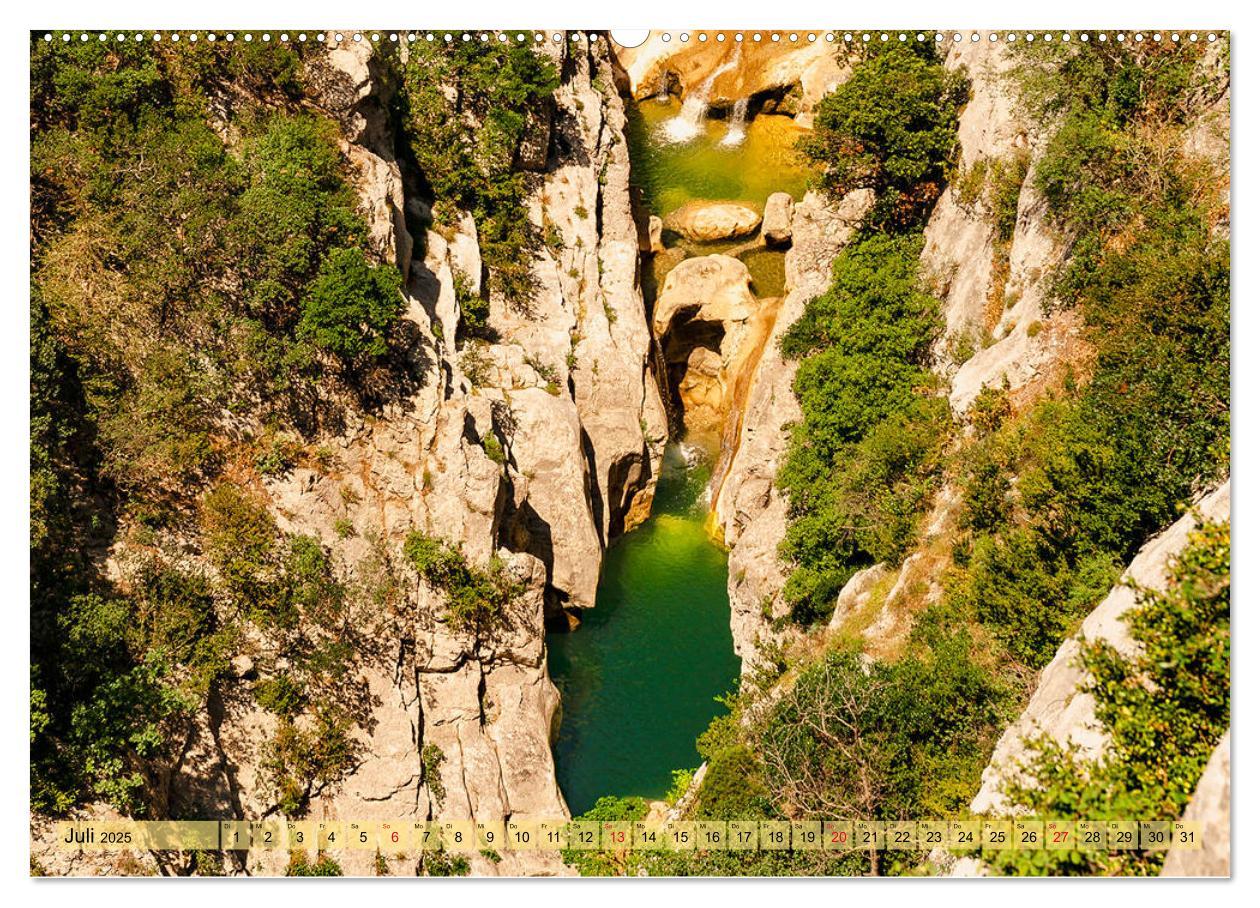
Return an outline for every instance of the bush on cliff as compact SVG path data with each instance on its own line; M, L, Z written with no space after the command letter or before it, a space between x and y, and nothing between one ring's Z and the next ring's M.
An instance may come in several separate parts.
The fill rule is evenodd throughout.
M821 188L838 198L858 189L873 189L877 201L867 223L883 228L900 229L920 223L944 187L956 139L957 112L968 96L964 79L944 69L931 43L908 41L866 45L848 80L822 99L815 114L813 132L799 143L804 155L822 167Z
M509 607L524 591L523 585L497 556L491 558L487 566L483 568L470 564L458 546L414 530L405 541L404 554L418 573L435 589L445 596L448 617L462 630L476 632L490 629L506 620Z
M949 420L946 402L930 394L935 380L927 365L930 346L938 331L937 302L918 287L919 238L870 233L862 235L835 259L832 287L811 302L780 342L784 355L801 360L793 386L801 406L802 420L792 428L791 446L776 480L788 494L790 523L780 551L793 568L783 593L796 619L805 624L830 614L840 588L859 567L901 556L915 537L915 524L931 490Z

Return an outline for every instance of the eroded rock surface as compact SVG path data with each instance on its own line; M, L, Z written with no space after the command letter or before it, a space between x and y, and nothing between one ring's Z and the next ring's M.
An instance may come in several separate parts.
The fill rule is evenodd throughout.
M653 324L672 383L677 387L686 427L705 433L719 429L732 404L732 382L748 358L750 321L765 303L751 294L751 277L746 266L736 258L717 254L686 259L669 271L655 305Z
M711 242L739 238L753 234L761 223L761 214L749 206L734 202L717 202L697 200L689 203L671 213L665 218L664 226L695 242Z
M798 42L789 41L786 34L778 41L769 40L770 32L764 33L762 42L735 42L729 32L725 41L712 40L683 42L662 40L663 32L653 32L644 43L634 48L615 47L615 52L625 87L637 99L651 97L665 90L676 92L685 98L707 84L711 103L724 108L743 98L787 92L807 79L810 111L827 89L840 81L839 66L835 63L836 45L820 39L812 42L805 40L806 30L801 30Z
M1021 766L1029 757L1027 740L1044 734L1062 746L1075 746L1083 759L1097 759L1107 747L1107 735L1095 717L1093 696L1080 688L1087 678L1079 662L1082 642L1106 641L1122 653L1131 654L1136 646L1129 634L1124 616L1137 602L1134 589L1122 582L1085 618L1079 635L1064 641L1051 662L1042 670L1036 687L1023 713L1002 735L983 774L980 788L970 805L974 813L1005 813L1011 809L1002 791L1009 780L1022 778ZM1146 544L1132 560L1124 578L1145 588L1166 589L1168 562L1184 548L1190 534L1199 522L1192 510ZM1230 485L1229 480L1199 501L1195 508L1204 520L1218 521L1230 518Z

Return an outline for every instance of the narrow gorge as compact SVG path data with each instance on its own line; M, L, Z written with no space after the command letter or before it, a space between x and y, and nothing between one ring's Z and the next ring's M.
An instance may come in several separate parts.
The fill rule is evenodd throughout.
M129 119L80 148L88 124L121 116L97 96L45 106L33 279L47 332L67 351L45 381L71 389L47 407L93 427L86 456L62 454L34 566L83 562L41 588L32 698L52 702L33 741L32 861L54 875L118 870L110 855L56 849L58 816L399 821L895 819L1083 811L1033 759L1033 743L1135 754L1080 659L1107 645L1136 660L1128 623L1147 608L1202 605L1190 630L1229 649L1229 80L1227 44L1115 58L1092 46L906 35L885 43L834 32L713 32L622 47L604 33L354 35L259 51L247 82L223 42L191 63L174 48L36 47L41 86L116 76ZM604 855L485 847L463 853L340 852L338 872L382 875L1027 873L1017 859L784 852ZM1162 820L1181 817L1202 775L1201 811L1220 800L1206 761L1228 737L1228 676L1222 694L1168 700L1207 717L1180 747L1173 788L1150 783L1137 804ZM287 851L225 852L214 873L272 875L296 872ZM85 746L78 722L109 710L120 689L137 698L106 745ZM129 873L210 873L186 854L137 852ZM83 689L53 668L104 651L112 670ZM1159 863L1134 856L1118 870L1068 857L1051 871L1159 873ZM167 180L172 211L150 210L145 180ZM170 258L146 271L143 238L162 237ZM109 154L112 192L84 189ZM1174 644L1135 624L1151 651ZM201 216L198 192L231 215Z

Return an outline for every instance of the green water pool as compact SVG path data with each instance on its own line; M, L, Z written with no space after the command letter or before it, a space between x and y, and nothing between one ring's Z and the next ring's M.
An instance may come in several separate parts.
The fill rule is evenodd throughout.
M759 114L746 123L744 139L733 147L721 144L729 125L724 119L704 118L700 134L690 142L672 144L660 138L661 126L680 113L680 103L673 97L668 100L649 99L627 106L627 132L633 169L631 180L642 188L648 209L663 216L694 199L745 201L761 209L769 194L783 190L799 200L803 196L811 170L795 151L796 139L805 133L787 116Z
M706 508L700 499L709 474L712 455L695 446L669 445L650 520L615 543L607 553L595 608L586 612L577 631L547 636L549 670L562 696L562 720L554 751L560 787L574 816L588 810L601 795L660 797L669 790L673 770L695 768L700 762L694 739L722 709L714 698L732 688L740 672L729 626L726 552L709 538L704 526Z

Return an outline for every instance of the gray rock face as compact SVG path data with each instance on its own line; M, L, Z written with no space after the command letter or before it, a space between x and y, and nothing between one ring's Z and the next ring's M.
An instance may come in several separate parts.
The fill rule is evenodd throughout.
M1202 824L1202 850L1176 850L1169 853L1160 876L1185 877L1228 877L1231 873L1231 807L1230 732L1227 731L1211 755L1182 819L1188 822Z
M773 482L789 440L785 426L801 415L791 386L797 366L779 354L778 340L803 312L806 302L825 290L829 283L831 262L848 241L873 200L873 194L862 190L833 205L812 191L796 206L793 218L793 243L785 258L787 294L778 311L759 360L753 366L742 419L728 469L715 479L714 505L716 522L730 551L728 588L732 610L731 623L735 647L746 672L753 666L758 642L769 634L767 617L785 613L781 592L785 576L777 551L786 529L787 501Z
M547 47L567 76L553 98L567 129L562 153L545 137L551 121L534 123L519 164L541 170L525 216L561 231L561 249L540 249L533 267L540 290L527 313L490 293L491 343L462 340L455 280L481 293L482 263L472 217L425 237L424 258L409 262L411 244L402 222L403 183L385 127L370 44L344 42L311 63L325 88L317 100L344 128L347 154L358 165L356 185L374 244L408 273L405 316L413 330L412 387L407 397L369 418L348 410L344 433L322 441L329 463L267 480L265 491L280 528L317 536L350 572L383 551L404 577L400 604L360 618L363 642L351 672L367 711L359 726L360 762L346 778L312 792L311 815L371 819L567 817L549 749L560 700L545 667L544 616L550 609L593 606L603 552L609 542L648 512L666 434L665 415L649 365L651 335L638 282L638 238L631 211L624 114L604 48ZM246 696L194 730L183 761L172 769L173 786L190 792L195 780L211 780L199 803L222 802L233 815L259 817L275 806L260 762L276 721ZM526 589L499 627L475 636L448 622L444 600L400 565L402 542L413 529L451 541L476 565L497 556ZM500 864L472 854L473 873L484 875L570 873L551 853L504 852ZM348 873L373 873L372 854L345 852L341 860ZM282 873L280 857L250 852L241 867ZM426 775L425 747L442 752L437 775Z
M924 271L941 285L946 336L982 329L993 276L994 228L979 202L966 206L952 181L940 198L926 227L923 257ZM953 43L946 56L945 66L952 71L965 71L971 83L971 98L959 116L959 168L962 173L985 168L1019 150L1027 149L1032 139L1027 126L1016 115L1016 97L1007 78L1016 60L1004 42Z
M781 248L790 244L792 237L791 221L794 203L790 193L778 192L769 196L766 202L762 225L762 239L766 246L772 248Z
M1086 677L1079 663L1082 642L1107 641L1123 653L1132 653L1135 647L1124 620L1125 613L1137 603L1134 590L1124 583L1117 585L1083 622L1079 636L1067 639L1041 673L1038 684L1021 716L1003 733L982 776L981 786L970 806L974 813L1005 813L1011 809L1002 791L1009 780L1021 778L1021 765L1028 757L1027 739L1045 734L1062 745L1075 745L1084 759L1096 759L1107 747L1107 736L1095 717L1093 696L1081 689ZM1126 579L1146 588L1164 589L1167 585L1166 570L1168 561L1182 550L1198 521L1189 512L1163 532L1149 541L1134 558L1126 572ZM1230 513L1230 485L1229 480L1199 501L1195 506L1205 520L1226 520Z

